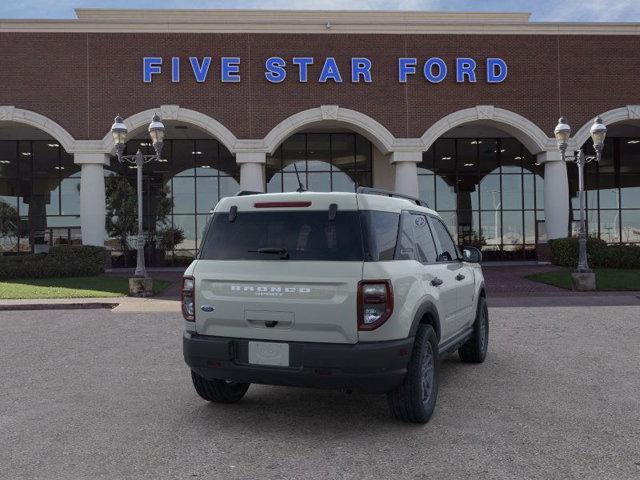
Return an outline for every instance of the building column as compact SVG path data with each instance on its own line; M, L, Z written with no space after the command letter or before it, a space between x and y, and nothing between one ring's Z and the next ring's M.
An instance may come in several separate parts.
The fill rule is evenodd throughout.
M244 191L263 192L265 191L265 181L264 168L266 161L266 154L263 152L238 152L236 155L236 161L240 166L240 190Z
M422 151L399 151L392 152L390 162L395 168L395 192L415 197L419 197L418 179L417 172L417 164L422 161Z
M103 168L109 161L109 157L101 153L75 153L74 162L81 165L80 202L80 212L82 244L87 245L104 246L106 235L105 227L106 207L104 173Z
M553 151L538 153L537 158L538 163L544 164L544 198L545 222L548 239L564 238L568 236L569 210L569 189L566 162L562 160L560 152Z

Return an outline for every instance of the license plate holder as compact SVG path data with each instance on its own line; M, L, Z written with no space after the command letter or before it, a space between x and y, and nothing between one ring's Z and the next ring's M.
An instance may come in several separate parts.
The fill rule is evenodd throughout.
M289 359L289 344L280 342L270 342L248 341L248 363L254 365L262 365L288 367L290 366Z

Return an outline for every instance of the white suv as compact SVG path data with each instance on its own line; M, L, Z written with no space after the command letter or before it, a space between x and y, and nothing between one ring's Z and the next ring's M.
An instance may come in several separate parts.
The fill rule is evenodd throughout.
M387 394L392 415L404 421L426 423L434 410L437 393L439 356L457 350L462 361L479 363L485 359L488 342L488 315L479 251L472 247L459 252L439 215L417 200L380 190L359 189L357 193L328 193L302 192L267 194L240 194L220 200L208 224L199 257L187 268L183 282L182 307L185 320L183 351L197 393L207 401L229 403L240 401L251 383L326 388Z

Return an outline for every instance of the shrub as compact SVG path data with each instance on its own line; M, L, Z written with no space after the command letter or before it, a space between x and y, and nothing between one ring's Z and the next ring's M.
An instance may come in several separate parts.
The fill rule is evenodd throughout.
M592 237L587 237L587 254L589 265L593 267L624 268L640 268L640 247L634 246L607 245L605 241ZM564 239L556 239L549 242L551 249L551 262L556 265L568 267L577 267L578 259L579 244L577 238L566 238Z
M104 273L107 255L106 249L102 247L90 246L79 246L62 245L51 247L48 254L37 254L0 257L0 279L31 278L60 277L92 276Z
M640 268L640 246L635 246L627 245L625 246L613 245L607 247L595 261L596 262L595 266L613 268Z

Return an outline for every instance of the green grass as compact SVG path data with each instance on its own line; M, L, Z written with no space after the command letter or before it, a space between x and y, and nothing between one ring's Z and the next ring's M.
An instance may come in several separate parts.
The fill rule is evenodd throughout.
M19 279L0 281L0 299L38 299L71 298L114 297L126 296L128 292L128 278L108 276L88 277ZM154 279L154 294L161 293L171 282Z
M593 270L596 274L596 289L599 291L635 291L640 290L640 270L636 269L615 269L597 268ZM526 277L531 280L567 289L571 289L571 268L554 271L530 275Z

